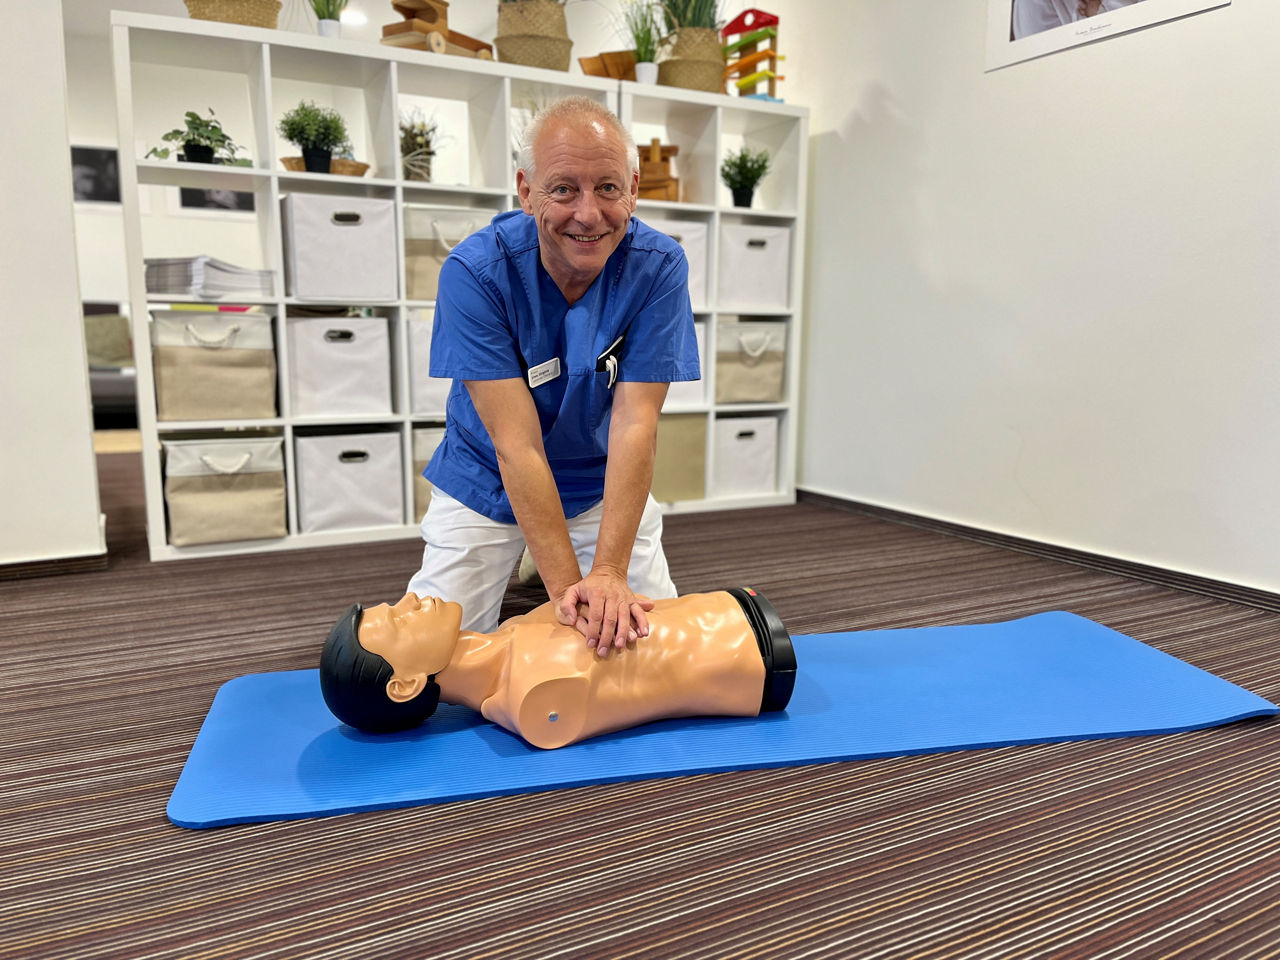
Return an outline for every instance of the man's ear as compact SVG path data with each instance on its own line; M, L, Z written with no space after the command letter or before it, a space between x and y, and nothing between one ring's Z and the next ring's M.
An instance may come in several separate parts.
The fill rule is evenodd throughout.
M386 693L389 699L398 703L402 703L410 701L417 697L425 687L427 680L426 674L418 673L408 677L394 676L389 680L386 686Z

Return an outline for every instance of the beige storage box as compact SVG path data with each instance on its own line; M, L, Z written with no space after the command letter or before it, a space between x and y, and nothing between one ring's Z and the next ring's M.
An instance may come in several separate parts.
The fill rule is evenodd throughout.
M487 224L494 214L493 210L464 208L446 208L406 206L404 213L405 221L405 256L406 298L412 300L432 300L436 299L439 274L445 260L456 244Z
M752 321L723 318L717 324L716 345L715 396L718 404L783 401L786 361L786 323L782 321Z
M706 401L705 384L709 373L707 363L706 338L706 321L695 321L694 325L698 351L700 369L702 378L694 381L678 381L670 384L663 409L668 410L689 407L703 406Z
M178 546L285 537L286 533L286 502L282 440L275 438L162 441L165 471L164 494L169 516L169 543Z
M291 411L294 416L366 415L389 415L392 411L392 393L389 322L386 317L287 317L287 330Z
M436 449L443 440L446 430L442 427L424 427L414 429L412 433L414 482L414 523L420 523L429 505L432 490L432 486L422 474Z
M689 290L692 305L695 309L705 306L708 302L707 279L708 251L708 224L696 221L659 219L646 216L642 219L650 227L675 239L683 247L688 263Z
M722 417L715 420L714 436L712 496L743 496L775 493L777 488L777 443L778 421L776 417Z
M718 302L722 305L747 307L759 310L770 309L787 309L789 305L789 288L791 231L790 227L723 223L720 228L718 284Z
M403 524L403 482L400 433L396 432L380 433L307 436L296 437L299 528L302 533Z
M651 489L653 497L660 502L671 502L703 499L706 494L706 416L701 414L676 414L660 416L657 434L657 449L654 465L654 475Z
M153 368L158 421L222 420L270 418L276 416L276 361L270 316L256 312L153 310L151 328Z
M294 193L281 199L287 290L296 299L334 302L394 301L398 296L395 209L393 200Z
M443 418L453 381L445 378L431 378L430 373L430 351L434 310L430 308L419 308L410 312L409 337L411 381L410 385L411 411L414 415Z

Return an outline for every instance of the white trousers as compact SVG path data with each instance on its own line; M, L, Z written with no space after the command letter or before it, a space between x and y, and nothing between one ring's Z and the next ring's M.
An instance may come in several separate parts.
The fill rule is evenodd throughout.
M460 603L463 610L462 628L486 632L498 627L501 604L512 572L526 544L518 525L498 522L478 513L436 488L420 527L425 544L421 569L410 579L407 590L421 597L433 596ZM657 502L650 495L643 512L628 568L628 583L633 592L657 599L677 596L661 544L662 514ZM592 567L604 505L599 504L567 522L570 539L584 576Z

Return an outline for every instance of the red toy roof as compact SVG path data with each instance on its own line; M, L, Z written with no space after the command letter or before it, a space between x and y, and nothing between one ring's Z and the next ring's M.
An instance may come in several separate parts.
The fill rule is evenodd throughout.
M765 27L778 25L780 19L775 15L753 8L744 11L725 26L721 31L722 38L726 39L730 36Z

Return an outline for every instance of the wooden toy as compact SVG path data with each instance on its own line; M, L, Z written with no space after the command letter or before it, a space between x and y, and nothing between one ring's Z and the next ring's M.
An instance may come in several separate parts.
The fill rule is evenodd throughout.
M653 138L649 146L640 150L641 167L638 194L639 199L679 201L679 178L672 176L670 167L671 159L678 154L678 146L663 146L658 138Z
M778 17L757 9L748 9L736 17L721 30L721 37L725 44L724 53L727 61L723 76L726 84L732 79L740 96L752 96L762 99L776 99L776 81L786 79L776 73L778 61L786 58L777 52ZM761 92L762 83L768 92Z
M492 45L466 35L448 29L447 0L393 0L392 7L405 18L402 22L385 25L382 29L382 43L407 48L492 60L493 56Z

